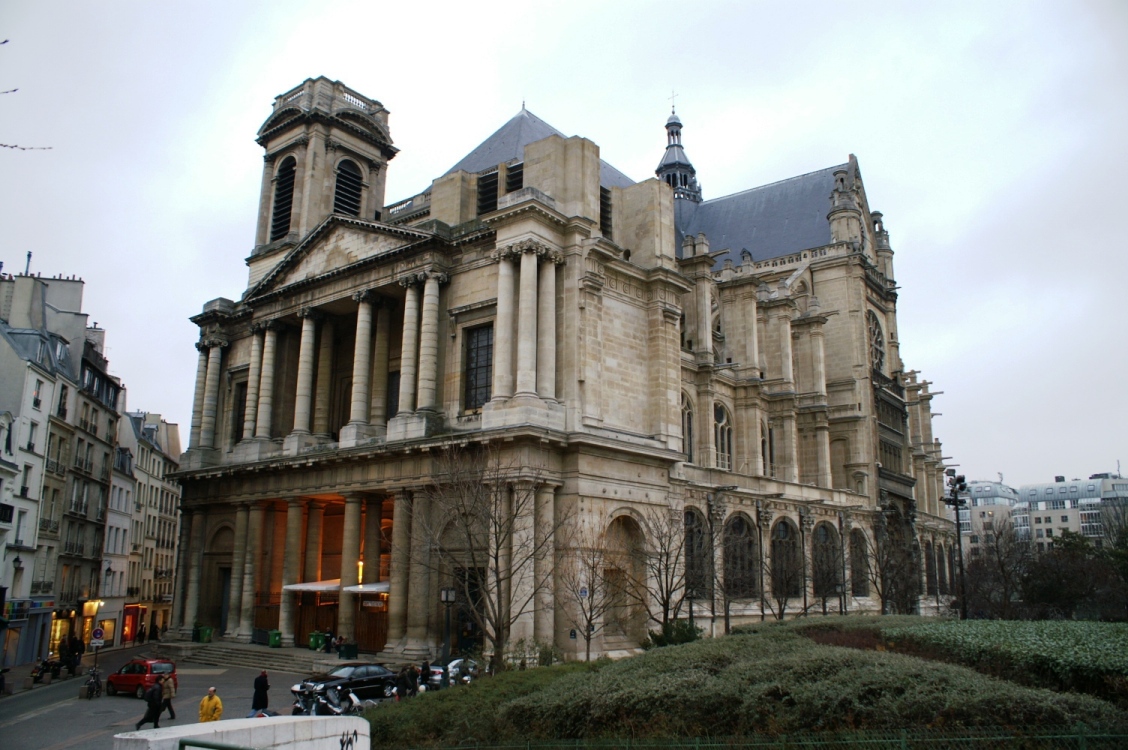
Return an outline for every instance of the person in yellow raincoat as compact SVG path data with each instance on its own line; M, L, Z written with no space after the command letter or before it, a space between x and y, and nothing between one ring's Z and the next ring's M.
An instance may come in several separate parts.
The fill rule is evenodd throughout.
M223 708L222 702L217 694L215 687L210 687L207 694L201 701L199 709L199 722L219 721L222 718Z

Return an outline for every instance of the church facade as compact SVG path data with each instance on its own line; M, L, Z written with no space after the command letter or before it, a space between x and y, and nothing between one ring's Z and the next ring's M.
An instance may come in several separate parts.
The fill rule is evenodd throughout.
M245 641L277 628L284 642L303 642L311 630L329 630L389 659L435 655L448 632L441 593L466 572L435 564L431 529L436 463L450 446L487 446L513 476L499 481L532 537L549 545L511 592L511 638L553 644L570 656L584 653L575 611L559 573L580 541L566 529L583 526L637 568L629 577L662 589L648 560L674 540L685 558L672 567L674 614L716 633L724 624L826 611L935 611L946 604L954 538L943 508L942 451L932 434L929 384L903 366L898 349L893 253L881 214L871 210L856 160L723 198L704 200L675 115L667 123L667 146L654 178L635 182L602 160L596 143L563 135L525 109L419 195L386 205L384 179L394 154L385 107L339 83L318 77L278 97L257 138L265 152L256 240L241 300L211 299L192 320L200 327L198 370L189 446L181 460L183 509L174 621L185 633L198 623ZM656 622L652 600L621 596L599 612L591 646L596 655L635 645ZM475 626L459 603L454 647L472 647ZM646 521L664 514L676 516L676 541ZM624 573L607 561L603 591ZM517 565L511 549L498 564Z

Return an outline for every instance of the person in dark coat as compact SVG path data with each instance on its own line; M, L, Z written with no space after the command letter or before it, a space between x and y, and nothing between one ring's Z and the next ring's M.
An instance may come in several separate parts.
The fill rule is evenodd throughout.
M157 677L157 681L146 691L144 695L147 705L147 709L145 715L136 723L136 730L139 731L143 724L152 722L155 728L159 728L159 721L163 706L163 682L165 677Z
M144 643L146 634L146 629L144 624L142 623L139 627L135 634L134 640L134 644L140 643Z
M252 702L252 711L258 711L268 708L268 691L270 687L268 680L267 670L263 670L259 676L254 679L254 690Z

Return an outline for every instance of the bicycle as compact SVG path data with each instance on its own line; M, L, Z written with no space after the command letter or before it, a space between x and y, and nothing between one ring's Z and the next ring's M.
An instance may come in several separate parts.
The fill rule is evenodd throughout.
M102 696L103 687L99 669L92 667L88 673L89 677L85 685L87 692L87 698L90 699Z

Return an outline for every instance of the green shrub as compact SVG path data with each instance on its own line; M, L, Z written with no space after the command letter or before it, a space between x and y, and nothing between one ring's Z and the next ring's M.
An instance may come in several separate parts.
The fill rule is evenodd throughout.
M697 640L702 632L701 628L692 625L686 620L674 620L663 624L659 630L649 631L648 638L642 645L643 650L687 643Z

